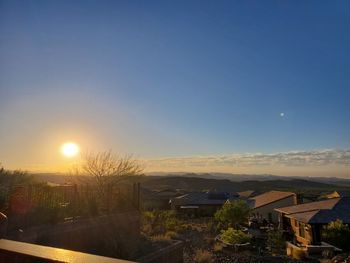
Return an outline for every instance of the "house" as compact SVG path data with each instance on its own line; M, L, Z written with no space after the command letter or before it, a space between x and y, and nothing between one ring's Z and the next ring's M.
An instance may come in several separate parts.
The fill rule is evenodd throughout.
M169 200L174 197L179 196L184 194L184 192L176 189L171 189L165 188L167 189L150 190L146 188L142 188L141 191L141 198L142 208L146 210L161 209L170 209L170 207Z
M298 202L297 203L299 204L313 202L322 200L322 195L316 193L308 192L306 193L298 194L297 197Z
M204 215L209 216L214 214L227 200L238 199L238 196L239 195L225 192L221 192L209 191L207 192L194 192L173 198L170 200L171 208L179 212L188 213L193 213L199 215Z
M237 195L238 193L240 199L247 199L255 196L258 194L253 190L247 190L245 191L237 192Z
M335 198L314 202L284 207L275 209L279 214L279 225L281 229L292 234L295 243L299 243L305 246L314 245L321 245L321 236L322 228L329 223L338 219L341 220L346 224L350 224L350 197L344 197L342 198Z
M270 191L265 193L264 193L248 199L249 204L252 209L252 218L260 220L265 220L271 223L278 223L278 213L274 210L277 208L283 207L291 205L297 205L297 199L296 194L291 192L275 191Z

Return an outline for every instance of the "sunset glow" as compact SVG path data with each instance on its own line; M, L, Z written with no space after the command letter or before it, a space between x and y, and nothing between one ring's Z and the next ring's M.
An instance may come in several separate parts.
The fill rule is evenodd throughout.
M186 5L161 1L138 5L128 1L60 1L18 1L3 0L0 9L0 32L2 38L0 48L0 164L8 169L35 172L68 172L70 165L80 161L80 154L87 150L95 152L110 149L120 155L133 155L147 162L147 172L208 172L276 174L283 176L325 176L350 178L350 109L349 105L350 31L350 16L343 10L349 10L350 2L346 1L335 5L332 1L309 3L289 1L280 5L272 1L202 1L199 9L196 1L186 1Z

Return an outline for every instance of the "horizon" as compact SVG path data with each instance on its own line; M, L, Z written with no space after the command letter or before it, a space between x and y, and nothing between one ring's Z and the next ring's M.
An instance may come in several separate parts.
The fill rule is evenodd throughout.
M0 165L13 170L66 172L74 165L79 164L79 152L112 150L120 155L132 154L145 165L145 171L211 173L217 172L242 174L274 174L285 176L335 177L350 179L350 88L350 52L349 1L340 1L336 4L314 1L305 3L265 1L238 2L184 1L175 2L151 1L147 3L102 1L12 1L2 0L0 6Z
M261 153L251 154L253 153L227 155L221 156L193 156L171 157L165 157L157 159L137 159L145 169L145 174L156 173L189 173L202 174L206 173L211 174L219 173L241 175L265 175L295 177L317 177L350 179L348 169L348 164L350 157L350 151L338 149L325 149L327 150L312 151L308 152L302 151L293 151L281 153L265 154ZM21 169L31 173L55 173L66 174L79 165L82 159L76 160L61 168L48 168L40 167L25 169ZM339 172L334 173L335 169Z
M201 178L205 179L207 178L200 175L207 176L212 176L216 178L211 178L209 179L222 180L231 180L225 176L227 175L234 176L262 177L276 177L276 179L272 178L273 179L263 180L261 181L281 180L285 179L290 180L290 179L295 180L299 180L297 179L304 180L314 179L335 180L335 181L342 180L350 180L350 178L343 177L323 176L286 176L274 174L246 174L218 172L213 171L205 172L190 172L182 171L174 172L168 171L170 172L158 171L149 171L140 176L168 177L176 177ZM49 175L72 176L66 172L54 172L46 171L48 172L38 171L24 171L31 175L46 175L51 176ZM257 179L253 179L249 178L246 180L240 180L238 181L244 181L259 180ZM88 175L80 174L78 176L90 176ZM193 177L188 175L192 175L198 175Z

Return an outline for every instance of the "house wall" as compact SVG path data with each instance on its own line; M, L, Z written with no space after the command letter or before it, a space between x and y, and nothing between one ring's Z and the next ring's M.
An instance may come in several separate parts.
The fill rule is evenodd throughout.
M286 251L287 256L290 256L298 260L304 260L307 256L307 252L306 248L304 248L297 246L290 242L286 242Z
M311 245L313 241L312 230L311 225L300 222L294 219L290 219L292 230L296 239L296 241L301 243L305 245Z
M278 223L279 213L273 209L289 206L298 204L297 203L296 199L296 195L292 196L288 197L271 203L257 208L254 208L252 212L256 215L260 215L265 219L269 221L269 214L271 214L271 222L274 223Z

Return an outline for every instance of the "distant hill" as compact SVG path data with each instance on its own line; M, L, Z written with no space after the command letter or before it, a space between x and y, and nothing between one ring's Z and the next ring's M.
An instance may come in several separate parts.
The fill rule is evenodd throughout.
M32 174L35 179L41 182L47 182L59 184L63 184L67 182L72 182L73 178L72 176L66 174L60 173L34 173L36 174ZM74 176L74 179L79 179L85 176Z
M171 177L175 176L188 177L193 177L211 179L226 179L232 181L237 181L258 180L256 181L272 180L279 179L284 180L288 180L288 178L289 177L266 174L243 174L221 173L192 173L176 172L172 173L158 172L150 172L152 173L147 173L147 175L156 176L166 176Z
M282 180L288 180L295 179L299 180L299 179L329 184L333 184L343 186L350 186L350 179L341 178L333 177L320 177L298 176L283 176L268 174L243 174L221 173L194 173L176 172L172 173L158 172L151 172L146 175L156 176L179 177L177 176L186 177L190 177L212 179L225 179L236 182L249 181L259 181Z
M270 175L245 175L223 174L206 174L184 173L174 173L165 175L148 175L140 177L129 178L125 181L136 181L141 182L142 186L149 189L162 189L166 188L177 189L182 189L188 191L198 191L209 190L228 191L232 192L236 191L255 190L261 192L272 190L289 190L297 192L314 191L320 192L324 191L343 190L350 190L350 180L345 179L323 178L314 178L286 177ZM63 184L61 183L71 182L73 178L78 181L85 176L77 177L72 177L64 174L54 173L42 173L40 174L33 174L35 178L40 181L56 183ZM227 180L226 176L231 178Z
M139 179L144 187L151 189L171 188L174 189L183 189L189 191L200 191L209 189L223 191L236 191L255 190L261 192L272 190L291 190L296 192L315 191L332 191L338 189L350 189L350 187L345 187L329 184L300 179L269 180L263 181L252 180L239 182L235 182L224 179L212 179L192 177L174 176L165 177L163 176L146 176Z

